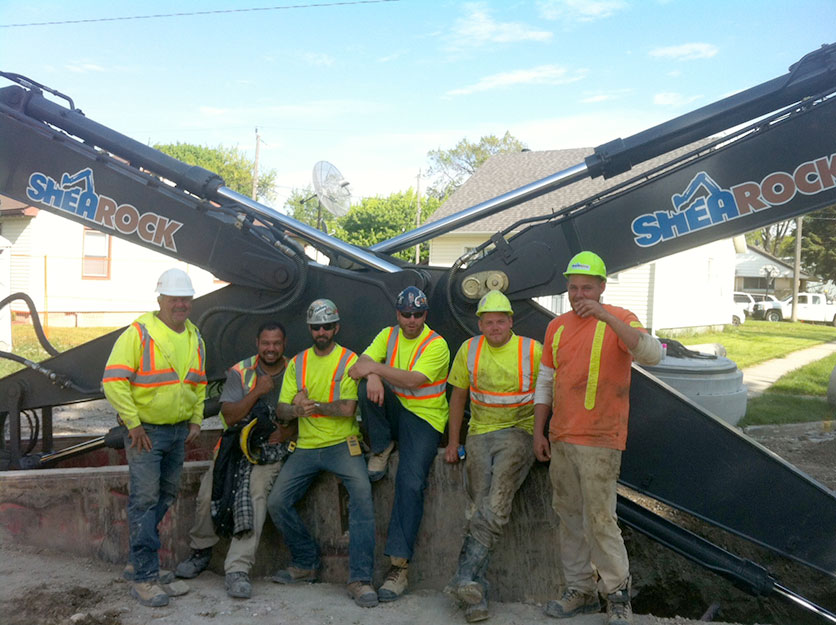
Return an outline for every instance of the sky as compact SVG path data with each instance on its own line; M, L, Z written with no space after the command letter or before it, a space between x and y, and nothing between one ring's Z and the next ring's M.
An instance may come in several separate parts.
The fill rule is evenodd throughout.
M276 170L279 189L273 205L279 209L292 190L309 187L315 162L332 162L349 182L353 199L390 193L427 185L428 151L453 147L458 141L509 132L533 150L591 147L629 135L783 74L805 54L836 40L836 0L540 0L536 1L330 0L147 0L136 2L0 0L0 70L24 75L70 96L86 116L143 143L185 142L209 146L234 146L254 158L257 128L261 139L260 168Z

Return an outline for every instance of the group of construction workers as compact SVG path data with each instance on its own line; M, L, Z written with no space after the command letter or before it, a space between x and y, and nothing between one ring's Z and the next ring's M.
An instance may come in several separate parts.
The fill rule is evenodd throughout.
M187 443L199 434L206 388L204 346L195 326L188 320L194 291L187 275L176 268L163 273L157 284L159 311L143 315L117 339L103 376L104 391L127 429L125 444L130 474L128 513L131 555L124 575L133 581L132 594L144 606L162 606L189 588L180 578L193 578L208 567L219 532L232 536L224 566L226 590L231 597L249 598L252 590L249 574L266 517L270 515L291 553L290 565L272 575L275 583L316 582L321 564L319 548L295 508L319 473L328 471L339 478L349 495L349 596L362 608L397 599L407 590L409 567L423 513L425 486L446 428L449 436L443 458L450 464L465 462L466 528L456 570L444 591L459 600L468 623L489 618L487 572L490 555L510 518L513 499L535 461L549 462L553 507L557 515L563 595L546 603L545 613L558 619L599 611L603 594L610 625L631 623L629 563L616 518L616 483L627 435L631 363L656 364L663 349L629 310L600 303L606 284L606 267L598 254L584 250L571 259L565 273L571 310L550 321L543 342L513 333L513 307L502 291L488 291L476 307L480 334L463 342L451 364L448 343L428 326L429 303L423 291L410 285L396 297L396 325L382 329L359 356L336 341L341 321L338 308L330 299L316 299L306 311L312 346L289 359L285 355L286 331L280 322L267 322L257 330L256 354L230 367L220 400L224 429L212 467L201 480L190 538L191 553L173 572L160 570L158 526L175 497ZM375 529L372 483L386 476L394 449L398 448L394 495L385 548L391 564L380 588L373 586ZM468 399L470 411L465 444L461 445Z

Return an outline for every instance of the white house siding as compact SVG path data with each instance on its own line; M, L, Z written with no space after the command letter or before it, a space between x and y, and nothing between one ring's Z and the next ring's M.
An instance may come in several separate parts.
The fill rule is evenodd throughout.
M603 298L605 303L625 308L633 312L645 326L653 327L652 319L651 298L653 279L653 263L638 266L609 276Z
M110 237L110 277L106 279L86 279L82 277L83 226L41 210L36 217L3 219L3 231L13 244L12 288L25 292L32 298L40 315L48 314L47 323L51 325L120 326L129 323L140 313L157 308L154 290L158 276L169 267L180 267L190 274L198 297L223 286L208 272L121 239ZM16 302L11 310L22 313L28 310L22 302ZM15 241L12 235L16 226L20 234ZM17 222L28 222L28 226L20 227Z
M440 236L431 240L429 244L429 266L450 267L459 258L465 253L466 249L476 247L489 238L494 233L484 232L469 232L465 233L451 233Z
M735 253L732 240L726 239L688 250L655 261L652 299L653 303L652 326L655 330L719 326L731 323L733 312L733 300Z

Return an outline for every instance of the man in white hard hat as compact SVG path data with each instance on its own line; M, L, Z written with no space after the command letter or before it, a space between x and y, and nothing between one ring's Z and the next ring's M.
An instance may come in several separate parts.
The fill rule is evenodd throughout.
M465 458L466 492L468 500L466 530L456 573L445 590L466 604L465 617L469 623L488 619L486 570L490 554L509 520L514 496L524 481L533 463L534 390L543 347L537 340L513 334L513 311L510 301L501 291L492 290L481 299L477 308L478 326L482 334L465 341L458 351L449 373L448 384L453 388L450 400L449 436L445 456L447 463L456 463ZM465 449L460 447L462 423L468 394L470 399L470 417Z
M126 427L125 445L129 468L128 516L130 537L130 570L134 581L131 594L143 605L154 607L168 605L169 598L189 590L184 582L174 581L173 574L159 570L159 540L158 526L177 494L186 445L198 436L203 416L203 406L206 390L205 347L196 327L189 320L194 290L187 274L179 269L169 269L162 274L157 283L159 311L143 314L116 340L103 375L104 393Z
M335 339L340 329L340 314L333 301L322 298L310 303L306 319L314 345L291 358L283 380L276 414L281 419L299 419L297 449L287 458L268 498L269 512L291 553L291 565L273 575L273 581L282 585L316 581L321 563L319 548L294 507L305 494L314 478L324 470L338 476L349 495L348 521L349 559L348 594L358 606L371 608L378 604L378 597L372 585L374 561L375 529L373 500L365 462L359 443L360 430L355 415L357 400L357 384L346 372L357 360L356 354L337 343Z

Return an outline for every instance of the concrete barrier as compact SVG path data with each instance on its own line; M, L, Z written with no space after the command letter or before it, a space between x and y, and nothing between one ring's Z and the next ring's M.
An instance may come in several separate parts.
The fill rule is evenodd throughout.
M109 562L127 562L129 541L126 512L128 477L127 465L104 467L0 472L0 529L2 539L74 554L96 557ZM493 583L492 596L501 601L541 601L555 596L558 587L556 518L550 506L551 497L547 468L539 465L535 466L515 499L511 522L492 559L487 578ZM410 569L410 588L442 589L455 570L465 521L465 499L462 482L463 466L446 464L440 450L429 476L424 515ZM318 477L299 506L300 513L319 543L322 553L322 581L344 583L348 576L347 493L335 477L326 473ZM194 501L202 474L210 465L208 461L187 462L183 471L179 497L161 524L161 562L167 569L189 554L188 533L194 518ZM396 452L390 461L390 475L372 486L377 520L375 583L381 583L389 562L383 554L398 458ZM290 563L289 552L268 518L253 573L265 576ZM222 574L227 541L222 540L213 554L212 569Z

